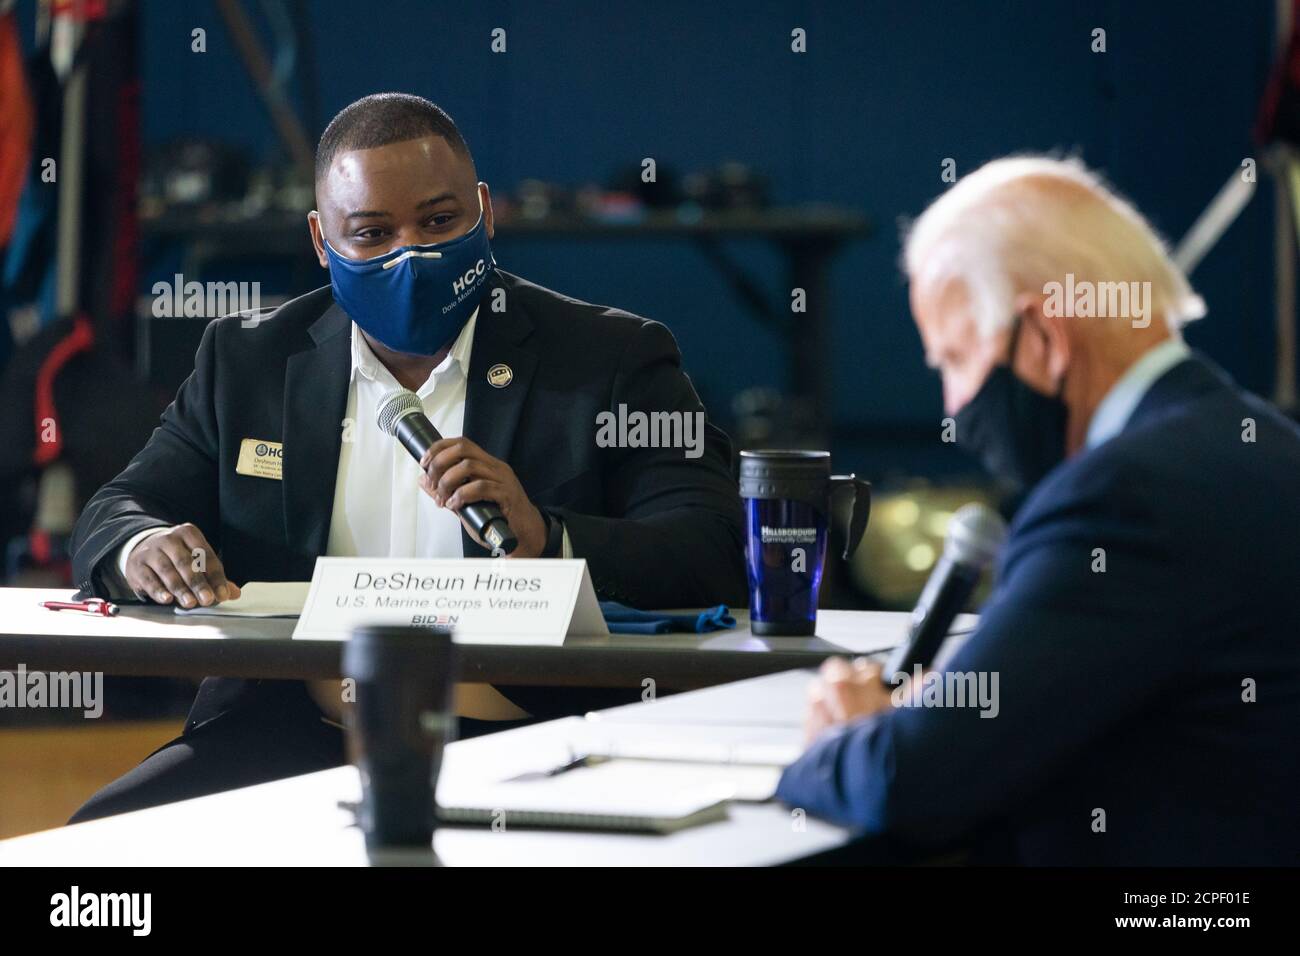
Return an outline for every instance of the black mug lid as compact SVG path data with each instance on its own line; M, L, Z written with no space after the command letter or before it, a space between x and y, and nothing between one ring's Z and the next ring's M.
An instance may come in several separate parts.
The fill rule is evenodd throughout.
M761 449L740 451L740 472L742 476L759 477L819 478L831 474L831 455L829 451L813 450L800 450Z
M343 648L342 665L344 676L359 680L372 680L380 677L429 672L436 674L450 671L454 665L455 646L452 641L452 630L447 627L420 628L396 625L364 625L354 629Z
M740 493L743 498L788 498L807 501L824 509L829 495L829 481L831 474L831 455L827 450L743 450L740 455Z

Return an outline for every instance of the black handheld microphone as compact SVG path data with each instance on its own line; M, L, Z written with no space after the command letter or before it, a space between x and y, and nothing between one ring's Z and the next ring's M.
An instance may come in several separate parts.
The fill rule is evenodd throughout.
M915 666L928 667L946 637L954 619L966 605L984 570L992 564L1006 537L1006 525L998 514L983 504L973 503L959 508L950 521L943 554L930 575L911 618L907 640L890 655L881 675L882 681L891 686L908 677Z
M417 462L430 447L442 437L423 412L422 404L417 394L405 389L398 389L387 394L380 400L377 413L377 424L385 433L397 438ZM518 541L497 504L490 501L478 501L462 507L459 512L479 537L491 547L494 553L511 554L517 547Z

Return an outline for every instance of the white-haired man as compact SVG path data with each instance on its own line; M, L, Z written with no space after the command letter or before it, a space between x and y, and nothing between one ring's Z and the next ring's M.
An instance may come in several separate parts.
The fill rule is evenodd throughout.
M1014 521L979 628L943 668L950 673L999 674L996 718L976 707L894 706L875 665L829 661L810 693L810 749L784 774L777 794L790 805L867 830L922 844L971 843L985 859L1034 863L1187 864L1300 862L1300 765L1294 743L1300 720L1300 505L1300 429L1185 347L1178 329L1205 309L1144 219L1079 163L1025 156L995 161L964 178L926 210L907 235L904 259L913 311L930 364L938 370L957 438L999 476L1031 490Z

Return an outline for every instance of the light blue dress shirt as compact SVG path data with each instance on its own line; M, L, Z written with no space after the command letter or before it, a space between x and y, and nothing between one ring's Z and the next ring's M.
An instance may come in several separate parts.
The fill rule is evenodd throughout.
M1181 338L1171 337L1143 354L1118 380L1100 402L1090 422L1086 437L1086 447L1091 449L1117 435L1124 427L1139 403L1156 381L1170 369L1190 357L1191 351Z

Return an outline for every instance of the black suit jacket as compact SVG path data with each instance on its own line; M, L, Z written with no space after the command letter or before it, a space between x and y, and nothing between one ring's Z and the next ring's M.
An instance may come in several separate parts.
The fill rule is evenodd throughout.
M598 448L596 415L604 410L703 411L670 332L661 324L613 309L574 300L497 270L479 309L467 386L463 434L510 465L533 502L565 523L575 556L586 558L598 595L642 608L746 603L742 517L726 434L708 424L702 457L689 460L680 449ZM350 320L325 287L286 303L257 322L235 315L211 322L198 349L195 366L143 450L85 505L74 534L73 570L80 588L104 594L102 571L129 537L147 528L192 521L217 549L232 581L308 580L327 544L350 373ZM283 481L243 475L234 470L243 438L283 442ZM509 365L514 379L502 389L488 383L488 368ZM465 556L488 555L466 534Z

